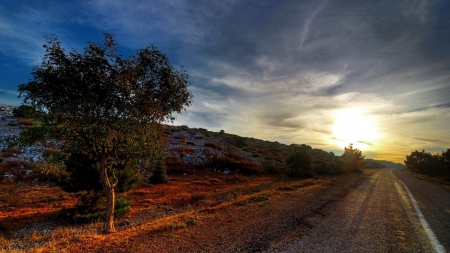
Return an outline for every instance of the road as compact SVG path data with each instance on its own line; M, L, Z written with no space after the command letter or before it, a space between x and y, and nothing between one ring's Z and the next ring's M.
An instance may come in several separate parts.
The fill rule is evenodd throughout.
M422 180L416 178L402 171L383 169L362 181L342 199L329 206L323 213L323 218L317 220L311 225L311 229L297 238L286 243L272 248L266 252L450 252L450 193L444 189ZM417 204L421 213L418 214L404 185L406 185ZM424 229L424 222L429 225L430 230ZM420 220L422 213L424 220Z

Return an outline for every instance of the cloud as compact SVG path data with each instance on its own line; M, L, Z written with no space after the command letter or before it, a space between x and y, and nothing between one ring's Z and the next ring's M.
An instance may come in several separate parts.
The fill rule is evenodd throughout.
M336 119L336 112L350 108L361 108L365 114L374 119L384 134L382 138L370 145L369 153L394 158L398 161L409 149L421 146L432 148L449 145L445 140L449 133L445 127L449 122L450 75L448 69L450 62L450 4L446 1L352 1L348 0L326 1L268 1L200 1L165 0L145 1L94 0L70 2L53 1L45 5L29 1L0 5L0 34L5 40L0 41L0 55L16 57L29 64L37 62L42 54L43 35L58 34L65 48L80 48L88 41L101 39L100 32L113 32L126 53L153 43L166 53L175 67L183 64L190 75L191 89L194 94L194 104L178 117L176 124L210 128L264 139L312 144L331 150L340 149L330 142L335 137L331 128Z

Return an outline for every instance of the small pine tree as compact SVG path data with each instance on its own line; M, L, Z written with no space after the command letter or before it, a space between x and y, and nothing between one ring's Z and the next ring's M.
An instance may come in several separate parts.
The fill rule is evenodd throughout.
M357 148L353 148L353 144L351 143L350 142L349 147L344 147L344 153L342 156L343 162L341 165L341 172L361 172L362 170L363 165L365 156L362 156L362 152L358 149Z
M157 184L167 183L169 180L169 179L166 173L166 166L165 162L161 159L157 159L152 174L150 178L150 183Z

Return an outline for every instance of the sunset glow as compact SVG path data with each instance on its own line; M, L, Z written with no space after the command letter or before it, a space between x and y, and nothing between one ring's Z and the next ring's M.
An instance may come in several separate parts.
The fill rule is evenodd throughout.
M375 120L370 116L364 115L361 109L347 109L340 112L336 114L336 118L335 122L332 126L333 137L335 140L335 144L339 146L345 146L352 142L357 147L363 149L369 148L369 146L379 138L380 134L378 131Z

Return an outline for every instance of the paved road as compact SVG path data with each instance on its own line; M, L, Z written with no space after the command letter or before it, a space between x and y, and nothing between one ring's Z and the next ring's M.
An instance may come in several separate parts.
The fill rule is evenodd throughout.
M273 248L267 252L436 252L440 243L442 252L450 251L450 193L441 188L424 181L415 178L401 171L392 171L388 169L383 169L360 182L358 186L343 198L327 208L322 214L322 218L312 222L313 228L298 238L276 248ZM422 224L407 192L401 182L407 186L415 199L431 229L436 235L438 245L432 243Z

